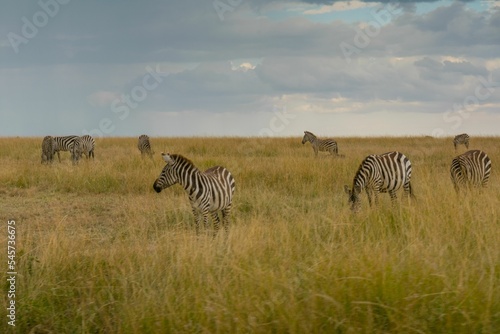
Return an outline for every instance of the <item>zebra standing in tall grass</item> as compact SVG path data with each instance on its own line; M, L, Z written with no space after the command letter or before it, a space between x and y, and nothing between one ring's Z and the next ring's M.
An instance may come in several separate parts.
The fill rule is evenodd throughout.
M457 146L460 144L465 146L467 150L469 147L469 142L470 138L468 134L464 133L456 136L455 135L453 142L455 150L457 150Z
M72 150L72 156L73 164L77 164L83 153L87 159L94 158L94 154L95 142L94 138L89 135L84 135L75 139L74 144Z
M312 133L308 131L304 131L304 135L302 141L302 145L309 141L312 145L315 155L318 156L318 151L323 151L328 152L332 155L338 156L338 146L336 141L332 139L319 139Z
M56 144L53 137L51 136L45 136L42 142L42 148L41 163L48 163L46 164L52 163L55 151L54 152Z
M196 225L196 232L199 232L200 221L203 219L205 227L208 227L208 215L211 214L214 224L214 236L218 233L220 222L218 212L221 211L222 215L222 222L225 230L228 231L229 223L229 216L232 204L232 200L235 189L235 180L229 171L225 167L217 166L208 169L204 172L200 171L191 161L181 155L162 153L162 157L167 163L153 185L154 190L158 193L164 189L178 183L185 189L188 194L195 219Z
M73 147L75 139L79 137L78 136L72 135L68 136L56 137L53 137L55 142L55 148L54 150L58 157L59 162L61 162L60 155L59 151L67 151L72 152Z
M149 136L145 135L140 135L138 141L138 149L140 150L141 154L141 156L147 155L151 158L153 158L153 156L154 152L153 152L151 147L150 140Z
M403 153L393 151L380 155L370 155L365 158L360 165L353 180L353 185L352 189L345 185L345 191L349 196L352 211L357 211L360 206L360 200L359 195L364 188L367 194L370 206L372 205L372 195L374 195L375 204L378 204L378 194L381 192L388 192L394 204L396 199L396 191L402 186L405 192L408 196L412 196L411 183L410 184L412 169L411 162Z
M469 188L474 187L486 187L489 181L491 169L491 161L487 154L480 150L470 150L454 158L452 162L450 170L452 182L457 193L458 193L461 187L465 187Z

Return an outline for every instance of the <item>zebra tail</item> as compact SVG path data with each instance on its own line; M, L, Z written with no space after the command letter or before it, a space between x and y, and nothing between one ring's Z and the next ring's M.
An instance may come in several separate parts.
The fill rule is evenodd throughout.
M416 201L417 199L417 198L414 193L413 190L411 183L410 181L409 186L409 191L410 197L411 199Z

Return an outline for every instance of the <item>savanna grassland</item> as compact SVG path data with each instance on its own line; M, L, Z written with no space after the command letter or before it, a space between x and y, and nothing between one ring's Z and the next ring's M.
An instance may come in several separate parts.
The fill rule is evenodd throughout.
M0 236L2 276L5 283L7 256L7 220L14 219L16 223L16 333L463 333L499 333L500 326L500 137L471 138L471 149L483 149L492 159L492 174L488 188L483 191L457 197L450 181L449 170L452 157L466 150L462 145L455 153L451 138L338 138L339 150L346 158L333 158L324 154L315 159L309 143L303 146L298 138L151 138L155 159L142 159L136 147L137 138L106 138L96 140L95 161L82 160L78 166L72 166L68 152L61 152L62 164L40 165L41 138L0 138L0 213L2 224ZM229 234L222 232L214 239L209 232L197 235L187 195L178 185L157 194L151 186L165 164L159 155L161 151L184 154L203 170L214 165L227 166L237 181ZM398 192L400 203L392 208L388 194L381 194L379 206L371 209L363 192L361 212L351 214L343 186L350 185L361 160L368 154L379 154L397 149L408 156L413 166L412 184L416 200L410 203ZM0 333L13 331L2 315ZM5 315L8 299L5 284L1 307Z

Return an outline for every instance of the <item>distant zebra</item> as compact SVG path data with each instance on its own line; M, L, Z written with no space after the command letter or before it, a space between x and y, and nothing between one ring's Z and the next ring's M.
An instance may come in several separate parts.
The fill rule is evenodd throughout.
M138 149L140 150L141 154L141 156L147 155L151 158L152 158L154 153L152 150L150 142L149 136L145 135L140 135L138 141Z
M225 230L228 231L229 223L229 216L232 204L232 200L235 189L235 181L232 175L226 168L219 166L212 167L203 172L198 169L191 161L181 155L162 153L162 157L167 163L153 185L154 190L158 193L164 189L178 183L185 189L188 194L195 219L196 225L196 232L199 232L200 221L203 219L205 227L208 227L208 215L211 214L214 224L214 236L218 233L220 222L218 212L221 211L222 215L222 222Z
M378 192L389 192L393 204L397 198L396 191L402 186L405 192L408 196L412 196L411 183L410 183L412 168L410 160L403 154L399 152L389 152L381 155L370 155L365 158L360 165L353 180L353 189L349 189L347 185L344 187L346 192L349 196L349 201L351 204L351 209L354 211L358 210L360 206L359 195L364 188L367 194L370 206L372 205L372 193L374 196L376 205L378 202Z
M72 136L53 137L55 142L55 153L57 153L58 159L60 163L61 161L59 151L67 151L72 152L73 145L75 140L79 136L70 135Z
M94 154L95 142L94 138L89 135L84 135L75 139L74 144L72 150L72 156L73 164L77 164L83 153L87 159L94 158Z
M491 161L487 154L480 150L470 150L454 158L452 162L450 170L452 182L457 193L458 193L461 187L486 187L489 180L491 169Z
M52 163L54 155L55 146L56 146L54 139L52 136L45 136L42 142L42 148L41 163Z
M470 138L468 134L464 133L459 135L458 135L454 138L453 142L455 150L457 150L457 146L460 144L465 146L468 150L469 146L469 142Z
M304 135L302 140L302 144L304 144L309 141L312 145L315 155L318 156L318 151L324 151L328 152L332 155L334 155L338 156L338 146L336 141L332 139L319 139L312 133L308 131L304 131Z

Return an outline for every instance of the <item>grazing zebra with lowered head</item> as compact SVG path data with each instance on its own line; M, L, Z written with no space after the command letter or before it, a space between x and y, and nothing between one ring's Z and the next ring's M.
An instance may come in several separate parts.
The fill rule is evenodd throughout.
M455 150L457 150L457 146L460 144L465 146L467 150L469 147L469 142L470 138L468 134L464 133L459 135L458 135L454 138L453 142Z
M460 188L464 187L468 188L473 187L486 187L489 180L491 169L491 161L487 154L480 150L470 150L454 158L452 162L450 170L452 182L457 193L459 192Z
M94 138L89 135L84 135L75 139L74 144L72 150L72 156L73 164L76 164L82 155L83 153L87 159L94 158L94 154L95 142Z
M316 156L318 156L318 151L323 151L328 152L332 155L334 155L338 156L338 146L336 141L332 139L319 139L312 133L308 131L304 131L304 135L302 140L302 144L304 144L309 141L312 145L315 155Z
M388 192L394 205L394 203L397 197L395 192L402 186L405 192L408 196L412 196L411 183L410 183L412 168L410 160L403 154L399 152L390 152L380 155L370 155L365 158L360 165L353 180L353 185L351 190L346 184L345 190L348 195L352 210L357 211L360 206L360 200L359 195L364 188L367 194L370 206L372 203L372 195L374 195L376 205L378 202L378 193L383 192Z
M46 164L52 163L54 154L55 146L55 142L53 137L51 136L45 136L42 142L42 148L41 163L48 163Z
M141 154L141 156L147 155L151 158L152 158L154 153L152 150L150 142L149 136L145 135L140 135L138 141L138 149L140 150Z
M61 162L59 151L67 151L72 152L72 150L74 143L75 139L79 137L78 136L70 135L72 136L53 137L55 142L55 148L54 150L58 157L59 162Z
M218 233L220 222L218 212L222 212L222 222L225 230L228 231L229 223L229 216L232 204L232 200L235 189L235 181L232 175L226 168L219 166L212 167L203 172L198 169L191 161L181 155L162 153L162 157L167 163L153 185L154 190L158 193L164 189L178 183L185 189L188 194L195 219L197 234L199 230L200 221L203 219L205 227L208 227L208 216L211 215L214 223L214 236Z

